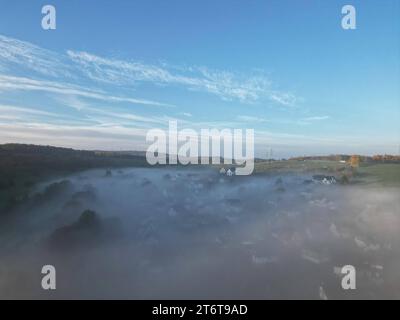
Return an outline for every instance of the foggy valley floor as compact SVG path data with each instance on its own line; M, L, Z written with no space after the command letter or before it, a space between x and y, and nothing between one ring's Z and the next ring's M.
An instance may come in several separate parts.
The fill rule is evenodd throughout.
M23 201L12 215L3 215L0 230L0 298L81 298L188 299L193 298L216 299L247 299L302 298L309 299L400 298L400 240L399 187L373 184L327 185L310 182L311 174L304 172L279 172L242 177L221 175L216 168L199 167L177 168L134 168L89 170L48 181L34 187L29 198ZM57 290L49 292L41 289L41 267L46 264L55 265L57 272ZM341 287L340 267L350 264L357 269L357 289L344 291Z

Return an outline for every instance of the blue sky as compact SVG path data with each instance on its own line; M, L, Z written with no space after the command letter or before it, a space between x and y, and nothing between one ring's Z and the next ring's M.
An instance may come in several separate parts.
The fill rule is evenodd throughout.
M0 143L13 142L45 144L86 149L129 150L146 148L145 133L155 127L166 128L169 119L178 119L178 128L254 128L256 137L256 154L262 157L271 147L277 157L308 154L353 153L399 153L400 140L400 2L395 0L333 1L314 0L294 1L93 1L6 1L0 0ZM57 12L57 30L44 31L41 27L41 7L46 4L55 5ZM357 30L341 29L341 7L346 4L354 4L357 14Z

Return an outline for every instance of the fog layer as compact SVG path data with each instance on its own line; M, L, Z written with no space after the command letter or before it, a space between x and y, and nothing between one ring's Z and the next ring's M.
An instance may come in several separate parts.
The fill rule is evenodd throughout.
M172 299L176 298L235 299L301 298L309 299L400 298L400 202L398 189L359 186L326 185L310 183L307 175L291 175L225 176L210 168L157 168L143 169L136 168L110 171L100 170L88 171L44 184L33 191L30 200L10 216L1 218L0 229L0 298L99 298ZM57 290L45 292L41 287L41 267L48 264L54 265L57 271ZM353 265L357 271L356 290L342 290L340 268L345 265Z

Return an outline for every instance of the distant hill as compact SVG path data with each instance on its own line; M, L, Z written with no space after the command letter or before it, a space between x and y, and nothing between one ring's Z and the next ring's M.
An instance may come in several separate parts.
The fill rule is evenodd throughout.
M121 152L110 152L90 151L78 150L48 146L17 144L5 144L0 146L0 172L4 173L10 170L40 169L49 170L70 170L100 167L141 166L147 165L144 154Z
M11 207L25 197L29 189L37 183L49 177L60 176L82 170L98 168L103 168L107 169L119 167L143 167L148 165L144 154L133 152L111 152L78 150L48 146L17 144L4 144L0 146L0 214L3 208Z
M399 163L400 161L400 156L392 155L384 154L386 155L376 155L372 156L356 155L351 155L339 154L337 155L331 155L311 156L293 157L289 159L292 160L319 160L342 161L346 161L346 162L350 161L352 157L358 157L360 162L369 163L377 163L381 162L390 163Z

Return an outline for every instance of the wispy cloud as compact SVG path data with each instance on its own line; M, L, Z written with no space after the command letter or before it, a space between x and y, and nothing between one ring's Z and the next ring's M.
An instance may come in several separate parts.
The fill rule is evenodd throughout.
M167 117L153 116L143 116L131 113L120 111L120 112L105 110L106 109L94 108L90 107L84 109L85 113L93 119L97 119L101 124L104 118L109 122L111 120L118 120L118 124L124 125L141 124L149 125L153 127L155 125L159 125L165 126L168 122ZM120 120L125 120L125 122L123 121Z
M96 124L96 122L92 121L84 114L77 118L76 116L67 113L53 112L46 111L41 109L37 107L28 106L20 107L22 106L0 104L0 122L4 123L4 122L8 123L10 120L14 123L25 124L34 122L41 123L44 125L52 124L55 125L66 124L68 123L72 125L91 124Z
M44 49L28 42L18 40L0 35L0 70L9 70L17 66L30 69L42 75L57 77L72 77L71 69L65 61L63 61L63 56L49 50Z
M105 83L113 87L118 86L132 87L136 83L144 82L156 85L183 87L190 91L196 91L214 95L223 100L234 101L245 103L252 103L267 99L283 106L294 106L298 100L293 93L276 90L271 80L259 72L245 75L223 70L215 70L205 67L194 66L182 68L173 68L165 64L156 65L148 64L133 60L124 60L102 57L91 53L69 50L65 53L58 53L48 50L27 42L0 35L0 70L14 70L16 66L29 69L40 75L60 79L78 81L85 79L91 80L93 84L99 83Z
M245 76L226 71L214 70L204 67L194 67L168 70L166 65L159 66L133 61L127 61L102 57L85 52L79 52L70 50L66 52L70 58L81 66L87 76L94 80L109 83L116 83L124 85L131 86L138 82L150 82L156 84L182 86L190 90L199 91L209 93L217 96L224 100L236 100L249 103L257 101L263 98L267 98L280 104L288 106L294 105L297 100L293 94L286 92L280 92L273 89L272 83L267 77L260 75L249 75Z
M134 104L148 105L168 107L172 107L172 105L162 103L155 101L110 95L103 91L90 89L80 86L70 84L51 81L28 79L30 78L0 75L0 91L11 90L40 91L71 96L79 96L91 99L101 100L111 102L126 102Z
M236 117L237 119L237 120L245 122L251 122L262 123L267 122L267 120L261 117L250 116L244 115L240 115Z
M30 114L42 116L46 116L59 117L59 114L30 108L16 106L10 105L6 105L0 104L0 111L9 114L7 115L14 114Z
M282 105L287 106L295 106L299 99L293 94L291 93L287 93L277 92L275 91L270 93L270 99L277 102Z
M330 117L326 115L324 116L315 116L303 118L300 120L307 121L318 121L330 119Z
M330 119L330 116L325 115L323 116L313 116L301 118L296 121L296 124L302 126L306 125L311 125L319 122L322 121Z

